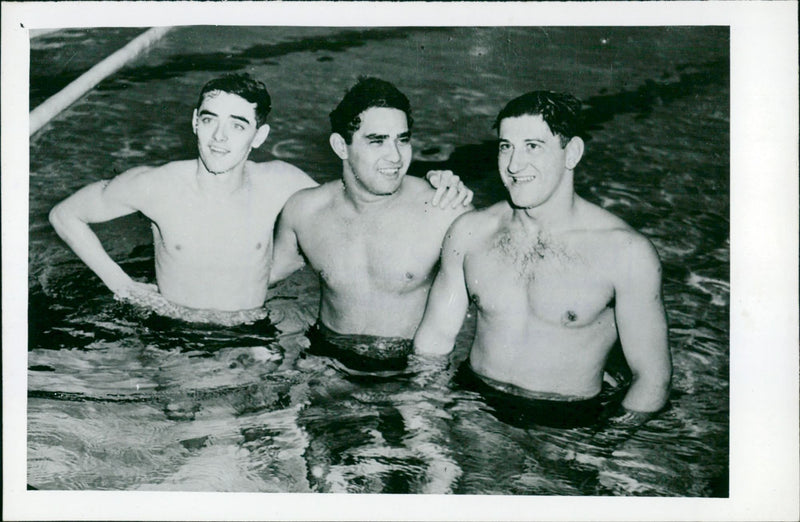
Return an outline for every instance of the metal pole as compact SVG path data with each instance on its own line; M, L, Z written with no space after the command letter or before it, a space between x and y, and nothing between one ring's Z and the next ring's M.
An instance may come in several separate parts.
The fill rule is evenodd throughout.
M121 49L104 59L59 92L49 98L30 113L30 126L29 135L32 135L54 117L90 90L101 81L118 70L159 39L171 29L171 27L158 27L149 29L134 39Z

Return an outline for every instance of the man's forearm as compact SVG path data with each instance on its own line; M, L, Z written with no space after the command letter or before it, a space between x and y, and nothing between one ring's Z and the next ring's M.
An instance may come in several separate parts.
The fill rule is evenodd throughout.
M419 354L432 356L447 355L453 350L457 333L459 329L455 324L456 320L451 317L445 318L440 316L439 321L434 317L429 315L424 317L414 337L414 351ZM455 333L451 335L450 330L455 330ZM446 324L440 322L444 320Z
M57 233L86 265L97 275L110 290L116 294L123 293L125 288L132 284L132 280L122 269L105 251L97 237L88 225L76 217L69 214L58 206L50 212L50 221Z
M622 402L622 406L627 410L635 412L648 413L656 412L665 406L668 399L670 387L669 379L656 379L652 378L648 379L635 375L629 389Z

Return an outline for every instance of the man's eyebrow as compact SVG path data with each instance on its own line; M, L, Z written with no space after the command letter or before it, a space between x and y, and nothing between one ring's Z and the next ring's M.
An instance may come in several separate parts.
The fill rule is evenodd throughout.
M248 118L241 116L235 115L231 115L231 118L242 121L243 122L248 124L252 124L252 123Z
M207 115L215 117L218 117L219 115L213 112L206 109L201 109L197 116L203 116ZM248 124L252 124L252 121L243 116L231 115L230 117Z
M409 138L411 135L411 131L409 130L398 135L399 138Z
M385 134L378 134L375 133L371 134L365 135L365 138L369 140L383 139L387 139L389 135Z

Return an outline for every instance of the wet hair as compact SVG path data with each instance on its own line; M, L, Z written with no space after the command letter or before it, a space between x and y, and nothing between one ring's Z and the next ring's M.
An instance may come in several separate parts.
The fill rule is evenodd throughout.
M369 108L391 108L400 110L405 113L409 130L413 123L410 106L409 99L391 83L374 77L360 77L357 83L347 91L343 98L334 110L329 115L332 133L337 133L344 137L346 143L352 143L352 136L359 128L361 124L360 115Z
M553 134L559 136L562 148L566 146L573 137L581 135L582 127L581 114L582 102L577 98L569 94L550 91L532 91L510 101L499 113L492 127L499 132L501 120L508 118L529 115L533 116L540 115L547 124Z
M250 102L255 104L256 123L258 127L266 123L266 119L271 109L271 98L264 83L254 79L248 73L228 74L211 80L204 85L200 93L196 108L199 109L207 93L218 91L236 95Z

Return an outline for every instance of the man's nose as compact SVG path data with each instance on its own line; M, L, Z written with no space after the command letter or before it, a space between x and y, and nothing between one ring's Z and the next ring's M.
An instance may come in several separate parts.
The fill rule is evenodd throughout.
M508 171L511 173L515 173L520 172L526 168L527 164L523 154L516 151L512 151L511 156L508 167Z
M399 149L398 142L390 141L387 146L387 151L385 157L388 160L394 163L400 162L401 158L401 154Z
M224 128L224 125L218 123L214 128L213 137L215 141L225 141L227 137L227 134Z

